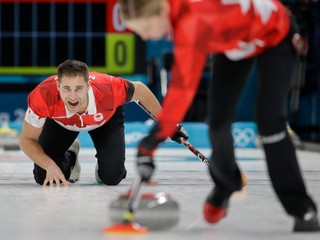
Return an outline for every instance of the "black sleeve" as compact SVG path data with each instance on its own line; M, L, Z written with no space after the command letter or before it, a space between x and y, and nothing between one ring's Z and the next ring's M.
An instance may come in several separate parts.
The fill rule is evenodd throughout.
M135 88L132 82L131 82L127 80L126 81L126 86L127 84L126 93L126 102L130 102L133 96L135 89Z

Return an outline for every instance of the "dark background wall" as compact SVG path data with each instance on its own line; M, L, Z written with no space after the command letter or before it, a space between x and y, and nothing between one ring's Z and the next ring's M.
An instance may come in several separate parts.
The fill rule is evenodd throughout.
M54 1L44 0L1 0L0 5L0 123L3 119L21 123L26 105L26 97L31 90L48 75L55 74L58 64L66 59L73 58L86 62L92 71L99 71L121 76L133 80L140 80L147 84L161 101L165 91L160 72L162 70L167 73L168 83L170 79L169 66L173 59L169 57L172 49L172 43L165 40L144 42L134 34L125 29L119 17L119 12L117 0L58 0ZM283 0L287 7L291 10L310 46L306 60L306 69L303 80L299 78L295 88L298 92L298 98L288 96L288 120L294 129L304 138L316 141L320 141L320 43L320 1ZM254 121L255 90L258 83L255 69L253 69L239 104L235 121ZM207 85L210 78L210 58L207 67L204 72L198 94L184 121L206 121L206 113ZM137 114L138 108L133 105L126 106L127 121L146 120L146 114ZM298 103L298 108L294 109L291 105L293 101Z

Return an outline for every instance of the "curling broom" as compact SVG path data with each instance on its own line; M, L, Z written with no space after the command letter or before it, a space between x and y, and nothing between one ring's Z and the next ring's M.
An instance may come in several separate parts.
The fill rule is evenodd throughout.
M128 203L127 208L124 214L123 213L122 221L118 223L116 223L109 227L105 227L104 230L106 233L117 234L145 234L148 232L148 228L140 225L136 223L134 223L134 214L137 207L140 199L139 194L140 189L143 182L141 178L142 177L137 177L134 181L130 191L129 192L128 196L129 200Z

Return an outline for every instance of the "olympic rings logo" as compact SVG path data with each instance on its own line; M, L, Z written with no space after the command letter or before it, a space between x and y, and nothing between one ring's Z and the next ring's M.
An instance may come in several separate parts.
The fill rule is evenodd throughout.
M234 141L234 145L238 147L246 147L251 143L255 144L256 136L254 129L250 128L233 128L232 130Z

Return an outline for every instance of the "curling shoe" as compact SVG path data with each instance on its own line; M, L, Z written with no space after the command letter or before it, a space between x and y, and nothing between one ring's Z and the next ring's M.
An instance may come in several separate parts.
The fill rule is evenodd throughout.
M296 232L313 232L320 231L320 228L318 220L316 211L313 209L309 208L306 212L302 217L302 218L295 217L294 227L293 231Z
M223 218L225 217L227 213L226 209L222 207L216 206L215 205L211 203L206 201L204 205L204 210L203 212L205 220L209 223L213 223L213 224L218 222Z
M78 139L76 139L73 143L68 150L69 151L75 154L76 158L74 165L71 168L70 178L69 178L68 182L73 183L75 183L79 181L80 174L81 170L81 165L80 165L78 157L80 148L80 143Z
M204 204L203 212L204 218L208 223L212 223L214 224L218 222L227 215L228 199L222 200L221 199L217 201L216 197L213 190L208 197L205 203ZM218 203L219 201L219 205Z

